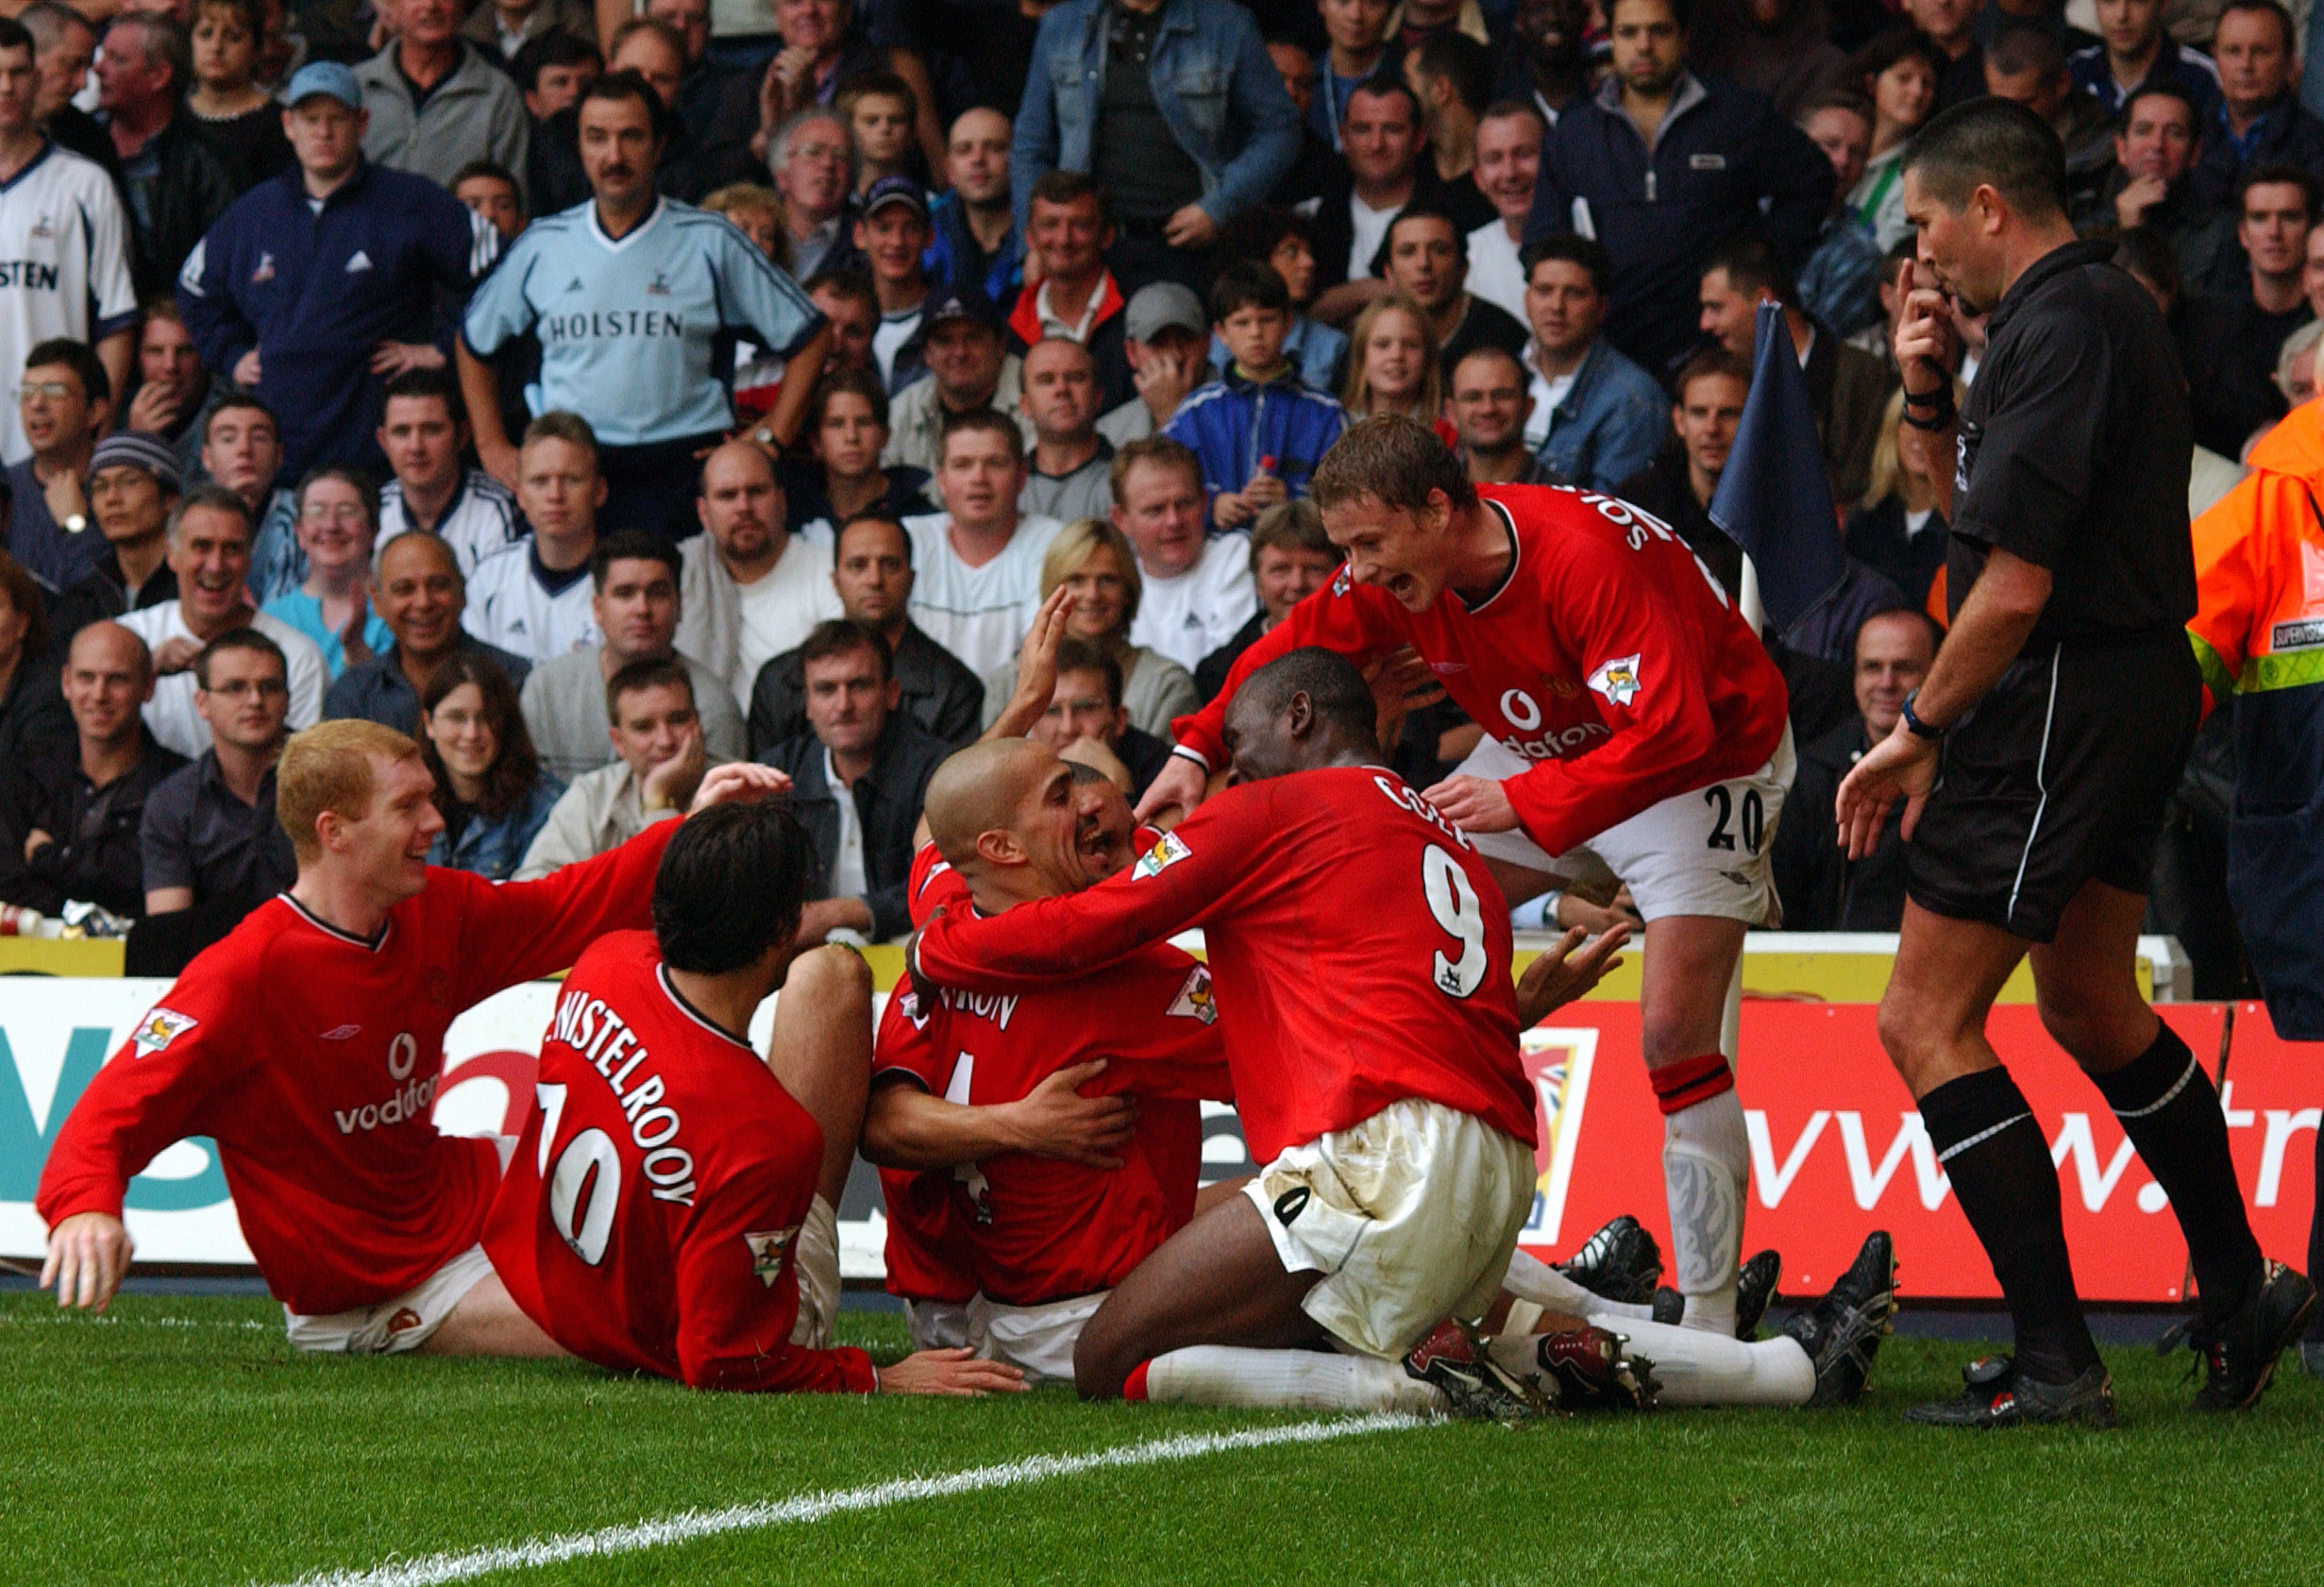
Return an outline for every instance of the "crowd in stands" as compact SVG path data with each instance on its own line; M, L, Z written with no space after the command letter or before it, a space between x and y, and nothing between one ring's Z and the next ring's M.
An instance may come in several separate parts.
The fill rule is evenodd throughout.
M2269 0L0 0L0 363L17 382L0 412L0 902L133 922L132 961L169 970L291 877L271 774L285 735L327 717L365 717L418 737L449 825L431 858L497 877L543 875L682 808L709 766L753 757L786 770L823 869L805 936L896 937L922 790L942 756L992 726L1019 689L1019 648L1045 599L1070 592L1053 699L1032 730L1141 791L1169 754L1173 720L1217 692L1233 659L1339 566L1305 488L1345 426L1388 412L1428 421L1479 482L1572 484L1633 499L1676 528L1735 599L1745 567L1709 513L1744 407L1761 323L1782 325L1810 392L1849 575L1821 608L1768 641L1790 680L1802 769L1777 837L1788 928L1893 929L1902 905L1895 845L1850 865L1832 844L1831 790L1927 667L1945 617L1945 523L1909 459L1887 333L1913 243L1898 172L1911 131L1942 108L1987 93L2030 106L2065 144L2074 221L2156 296L2190 384L2197 509L2232 486L2253 440L2314 391L2324 293L2324 42ZM1476 740L1456 707L1417 700L1395 756L1425 779ZM2205 993L2242 984L2233 941L2191 941Z

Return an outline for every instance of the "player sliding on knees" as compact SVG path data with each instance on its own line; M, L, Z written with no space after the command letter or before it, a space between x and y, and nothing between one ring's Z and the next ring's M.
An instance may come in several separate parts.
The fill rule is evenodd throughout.
M615 850L536 882L500 885L424 863L443 822L417 745L389 728L349 718L324 723L292 737L277 769L276 809L298 857L296 883L194 960L76 1104L44 1167L37 1206L50 1231L42 1281L63 1305L102 1311L119 1288L132 1253L121 1215L126 1183L168 1144L194 1134L214 1138L244 1236L298 1348L330 1352L559 1355L560 1347L516 1308L478 1242L502 1168L493 1142L439 1135L429 1115L444 1066L443 1035L459 1014L500 989L567 968L599 934L645 924L655 869L679 822L660 822ZM694 811L788 787L783 774L752 765L713 769L696 795Z
M794 955L800 917L813 882L813 847L786 803L774 801L705 812L670 839L652 886L652 932L616 932L589 947L564 982L542 1049L535 1106L491 1210L483 1246L523 1313L565 1350L615 1371L650 1373L703 1389L968 1394L1023 1388L1019 1371L954 1349L916 1354L881 1372L861 1349L830 1347L840 1288L835 1211L858 1142L871 1053L870 976L860 956L835 946ZM754 1010L781 986L765 1061L747 1039Z
M1487 734L1460 771L1424 795L1474 842L1511 898L1532 897L1559 877L1612 875L1627 886L1644 924L1641 1045L1667 1124L1662 1162L1685 1325L1733 1334L1750 1157L1731 1064L1744 930L1768 920L1775 903L1768 846L1794 769L1784 684L1759 640L1676 534L1637 508L1591 493L1543 487L1477 487L1429 429L1406 418L1378 417L1352 427L1317 467L1310 492L1348 565L1244 654L1211 704L1173 724L1177 756L1152 785L1140 810L1196 805L1229 751L1221 735L1229 705L1255 670L1299 646L1322 646L1364 666L1409 645Z
M1249 676L1224 724L1237 781L1114 879L1073 894L1018 903L997 918L952 910L934 916L912 947L916 986L1023 994L1101 970L1192 925L1205 930L1224 1045L1246 1135L1263 1168L1243 1192L1200 1213L1126 1277L1084 1325L1074 1359L1077 1387L1087 1397L1362 1408L1446 1407L1461 1414L1521 1415L1559 1405L1638 1405L1652 1393L1645 1368L1686 1382L1674 1400L1846 1398L1860 1390L1895 1302L1884 1235L1793 1337L1759 1344L1647 1323L1625 1324L1633 1359L1610 1331L1580 1327L1540 1308L1490 1342L1473 1325L1509 1306L1502 1282L1533 1198L1534 1106L1518 1061L1519 1011L1506 907L1470 841L1378 761L1371 689L1343 658L1305 648ZM1601 956L1575 961L1560 996L1587 987L1605 968ZM1535 978L1525 1018L1547 1012L1547 976Z

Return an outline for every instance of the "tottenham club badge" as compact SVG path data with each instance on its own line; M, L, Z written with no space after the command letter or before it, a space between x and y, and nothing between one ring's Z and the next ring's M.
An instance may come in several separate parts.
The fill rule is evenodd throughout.
M196 1019L156 1005L133 1034L134 1056L142 1058L163 1051L179 1036L198 1024Z
M1190 857L1191 850L1172 833L1164 833L1155 844L1140 856L1134 869L1134 877L1140 879L1149 878L1179 861Z
M770 1290L777 1281L792 1242L799 1232L798 1226L783 1229L746 1232L743 1237L751 1255L754 1275Z
M1634 653L1626 657L1608 659L1590 674L1586 681L1589 687L1601 695L1615 706L1627 707L1637 694L1640 686L1639 670L1640 654Z

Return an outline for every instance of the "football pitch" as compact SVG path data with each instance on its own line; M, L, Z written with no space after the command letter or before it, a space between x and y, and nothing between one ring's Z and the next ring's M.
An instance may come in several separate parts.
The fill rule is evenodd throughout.
M1866 1403L1843 1412L1673 1412L1514 1428L1146 1406L1083 1407L1062 1389L984 1402L699 1394L574 1364L305 1358L283 1342L278 1308L261 1299L124 1295L107 1320L60 1316L45 1295L0 1293L0 1579L31 1582L894 1582L934 1587L978 1582L1979 1583L2316 1581L2315 1522L2324 1508L2324 1387L2288 1365L2257 1412L2227 1420L2193 1412L2183 1365L2130 1345L2109 1349L2126 1427L2111 1436L2059 1428L1966 1435L1903 1426L1899 1407L1952 1389L1970 1346L1913 1337L1890 1340ZM849 1309L841 1332L885 1360L905 1349L901 1317Z

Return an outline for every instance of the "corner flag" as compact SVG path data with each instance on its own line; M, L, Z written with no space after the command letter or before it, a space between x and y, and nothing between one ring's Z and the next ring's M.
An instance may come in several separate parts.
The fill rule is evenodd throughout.
M1758 310L1753 377L1735 439L1709 509L1709 516L1752 559L1769 621L1780 635L1833 591L1844 578L1844 565L1823 455L1805 380L1780 305L1764 301Z

